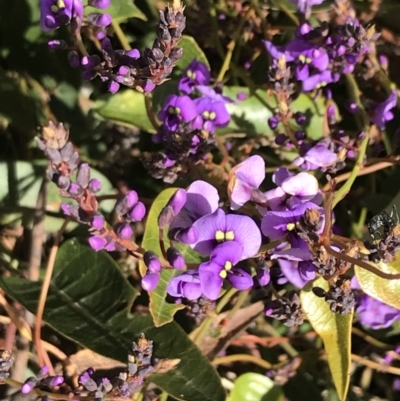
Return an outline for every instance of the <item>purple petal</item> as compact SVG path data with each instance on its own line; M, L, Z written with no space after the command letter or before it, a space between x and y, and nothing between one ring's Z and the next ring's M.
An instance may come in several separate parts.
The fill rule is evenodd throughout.
M203 294L210 300L215 300L219 297L221 290L223 282L222 278L219 274L223 269L218 265L212 262L202 263L199 267L199 275Z
M141 283L144 290L148 291L152 291L156 288L158 283L160 279L160 273L147 273L142 279Z
M294 285L299 288L303 288L305 284L309 281L310 281L300 274L299 268L299 264L303 262L294 262L282 260L279 260L279 264L283 273L288 280ZM314 270L315 272L315 267L314 266Z
M215 248L211 254L211 261L217 264L223 268L228 260L233 266L237 264L241 259L243 251L241 244L236 241L228 241L219 245Z
M103 237L95 236L89 238L89 244L93 250L94 249L95 251L99 251L103 249L104 249L107 244L107 240Z
M288 178L282 183L281 188L288 194L294 196L300 196L305 198L311 199L318 193L319 187L317 179L311 174L304 172L302 172L294 176Z
M288 169L284 167L281 167L276 170L275 171L273 175L272 180L277 186L281 186L282 184L285 180L293 175Z
M231 208L232 210L236 210L243 206L246 202L251 200L252 195L251 188L248 184L240 180L236 180L233 187L231 195L230 194Z
M246 290L252 287L253 285L253 280L250 274L241 269L233 269L232 271L228 273L228 275L227 279L232 286L233 287L239 290Z
M310 260L312 257L311 253L308 249L296 248L289 248L291 249L282 250L274 252L272 256L271 257L272 261L274 259L284 259L290 261L303 261Z

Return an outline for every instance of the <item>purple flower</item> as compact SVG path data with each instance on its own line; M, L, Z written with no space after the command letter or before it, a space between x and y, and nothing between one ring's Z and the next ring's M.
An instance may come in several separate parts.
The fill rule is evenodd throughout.
M172 131L176 131L181 123L188 123L192 121L197 115L197 111L196 106L192 99L188 96L184 95L185 96L169 95L162 109L158 112L158 117L164 124L168 129Z
M210 255L217 246L223 243L231 241L240 245L243 251L240 260L248 259L257 253L261 245L261 233L255 222L249 216L236 215L230 214L226 215L222 209L218 209L213 213L205 216L196 221L193 226L197 230L199 235L196 243L191 245L196 251L204 255Z
M192 127L206 130L212 132L214 132L217 127L226 127L229 123L230 119L230 115L226 107L225 102L221 101L214 101L207 97L201 97L194 101L196 105L197 109L198 115L192 124Z
M261 225L261 229L264 235L274 240L284 239L285 237L290 236L296 232L296 226L302 216L303 216L307 209L318 209L322 215L324 210L311 202L310 202L296 204L291 210L283 211L267 211L264 216Z
M334 164L337 159L337 155L332 151L328 147L324 142L320 142L312 147L306 150L301 152L302 156L297 157L292 163L306 170L310 170L321 169L323 172L328 167Z
M235 288L239 290L245 290L249 288L253 285L253 280L250 274L241 269L235 268L234 267L241 258L243 250L239 244L232 241L223 243L215 248L211 254L211 257L209 262L202 263L199 267L199 275L203 294L211 300L216 300L220 294L224 279L227 279L230 284Z
M231 177L228 184L228 191L231 202L231 209L237 210L253 197L252 190L257 189L263 181L265 177L265 162L260 156L256 155L247 159L233 168L231 172Z
M182 78L180 79L178 89L186 94L190 94L195 86L202 85L208 85L210 82L210 72L207 66L203 63L195 59L194 59L185 70L182 75Z
M196 300L201 296L202 292L199 275L198 271L187 271L184 273L179 275L172 278L167 286L167 290L168 294L174 297L179 298L185 298L189 300Z
M200 218L214 212L218 208L219 198L218 192L216 188L204 181L198 180L191 184L186 191L186 201L183 206L180 206L180 211L173 219L170 225L169 231L171 236L182 242L189 243L193 243L197 241L198 235L197 229L192 228L194 222Z
M59 0L39 0L40 12L40 25L42 30L47 32L53 30L58 29L59 27L68 23L74 18L78 21L79 26L81 22L83 17L83 7L82 0L64 0L61 6Z
M371 121L375 124L381 129L384 129L386 121L392 120L394 116L391 111L397 104L397 91L393 90L391 94L384 102L376 104L373 108L371 117Z
M298 4L297 5L297 10L298 12L307 16L309 15L312 6L321 4L325 0L290 0L290 2Z

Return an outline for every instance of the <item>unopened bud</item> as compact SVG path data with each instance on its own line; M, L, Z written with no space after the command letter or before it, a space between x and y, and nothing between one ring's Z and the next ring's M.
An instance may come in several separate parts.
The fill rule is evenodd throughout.
M141 202L137 202L129 212L128 215L129 219L133 221L141 221L144 217L146 213L146 209L144 204Z
M159 273L161 270L161 264L158 256L152 251L146 251L143 256L143 258L144 262L148 269L151 273Z
M90 180L90 168L88 163L82 163L79 167L76 178L77 183L83 188L87 188L88 185Z
M115 230L118 236L123 239L129 239L132 237L133 231L130 225L129 224L119 223L115 226Z
M162 210L158 218L158 225L160 229L163 229L170 225L170 224L173 220L175 216L172 206L166 205Z
M167 249L167 259L171 266L177 269L181 270L185 268L186 264L183 256L179 250L173 247L171 247Z

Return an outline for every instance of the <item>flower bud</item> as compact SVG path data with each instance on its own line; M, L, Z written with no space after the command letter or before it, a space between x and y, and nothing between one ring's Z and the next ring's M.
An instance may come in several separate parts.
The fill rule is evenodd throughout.
M141 282L143 289L147 291L151 291L155 289L156 288L160 278L160 273L150 273L148 274L147 274L143 277Z
M133 232L133 231L130 225L129 224L119 223L115 225L115 230L118 236L123 239L131 239Z
M199 236L198 230L194 227L190 227L185 229L179 230L175 236L175 239L183 243L188 244L192 244L196 242Z
M46 148L45 151L45 153L47 157L53 164L57 165L61 164L62 160L61 154L60 153L57 149L51 148Z
M171 266L177 269L181 270L185 268L186 264L183 256L179 250L173 247L171 247L167 249L167 259Z
M105 248L107 244L107 240L103 237L98 236L94 236L89 238L89 244L93 250L98 251L99 251Z
M187 200L187 194L185 190L183 189L178 189L170 199L168 203L173 209L174 214L177 215L181 210L185 204Z
M91 225L94 229L99 230L104 227L105 220L103 216L101 215L96 215L92 217L91 221Z
M68 46L66 41L64 40L50 40L48 43L49 48L53 50L63 50L67 48Z
M77 183L83 188L87 188L88 185L90 180L90 168L88 163L83 163L79 166L76 178Z
M75 183L71 183L68 189L68 191L72 198L73 197L78 197L83 195L84 191L82 187L79 184Z
M68 54L68 58L69 64L70 64L72 68L78 68L80 65L80 61L78 53L75 51L70 51Z
M31 392L35 387L37 383L37 379L35 377L31 377L27 379L21 387L21 393L23 394L27 394Z
M71 183L70 179L69 178L65 176L59 175L56 179L56 183L59 188L63 190L67 190L70 187Z
M91 179L88 186L89 191L93 194L94 194L98 193L101 189L101 182L97 179Z
M175 216L172 206L166 205L162 210L158 218L158 225L160 229L163 229L170 225Z
M148 269L151 273L159 273L161 270L161 264L159 259L157 255L152 251L146 251L143 256L143 258L144 262Z
M115 94L120 88L120 84L114 81L109 81L108 86L108 90L111 94Z
M110 0L89 0L88 3L88 5L101 9L105 9L109 7L110 7Z
M128 215L129 219L133 221L141 221L144 217L146 213L146 209L144 204L141 202L137 202L129 212Z
M97 390L97 386L96 382L90 377L92 376L94 372L93 369L90 368L88 369L80 375L79 379L79 383L84 386L86 390L91 391L95 391Z
M49 385L53 387L56 387L64 383L64 377L62 376L54 376L56 377L51 377L49 381Z
M105 27L111 24L112 18L109 14L96 13L92 13L87 16L87 18L89 23L96 26L101 27Z
M69 162L74 152L74 148L71 142L67 142L60 151L60 154L64 162Z

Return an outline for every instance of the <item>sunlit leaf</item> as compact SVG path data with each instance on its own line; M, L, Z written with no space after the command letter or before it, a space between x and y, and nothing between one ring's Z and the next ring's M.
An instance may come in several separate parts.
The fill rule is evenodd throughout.
M150 299L150 311L153 317L156 328L172 321L175 313L184 307L184 305L167 303L166 299L167 295L167 286L171 278L180 272L170 269L163 269L160 281L156 289L149 293ZM149 213L142 243L142 247L147 250L151 250L161 257L163 255L160 247L159 238L158 215L178 188L168 188L159 194L153 203ZM186 263L196 263L200 262L200 256L189 247L181 244L174 244L175 247L181 251L185 259ZM143 262L140 262L140 268L142 275L146 272L146 268ZM164 231L164 242L168 248L169 241Z
M400 309L400 279L389 280L379 277L365 269L356 266L355 271L358 281L362 289L366 294L387 304L397 309ZM392 263L386 263L382 261L376 264L369 262L381 271L391 274L396 274L400 273L400 263L399 259L395 259Z
M136 18L144 20L148 20L147 19L143 12L135 5L133 0L119 0L117 1L111 1L110 7L106 9L100 9L93 7L85 7L85 15L95 12L96 13L105 13L110 14L115 22L121 22L126 20L130 18Z
M120 90L118 93L112 95L108 94L103 96L94 103L93 108L101 117L121 123L133 125L150 133L154 133L155 130L147 115L145 104L144 95L132 89Z
M181 40L179 42L178 47L181 47L183 50L183 55L177 63L176 68L181 71L182 71L191 63L194 58L201 62L205 64L209 67L208 61L203 51L192 36L183 35Z
M138 339L141 333L154 342L154 357L171 360L168 373L151 375L151 381L177 399L196 401L225 401L225 393L217 373L210 363L190 340L180 326L174 322L159 328L154 327L151 316L134 315L129 312L137 292L124 277L115 261L106 252L96 252L74 239L66 243L59 249L44 312L44 322L68 338L100 354L126 363L132 346L132 342ZM34 282L18 277L4 277L0 277L0 287L11 297L31 312L36 313L38 300L42 285L41 281Z
M256 373L245 373L236 379L228 401L282 401L284 397L282 389L274 384L272 380L266 376Z
M351 330L353 314L342 315L332 312L324 298L317 297L312 291L312 287L319 287L328 290L328 283L323 278L319 278L313 282L310 283L302 290L300 295L302 307L315 331L323 340L328 362L334 383L340 400L345 401L348 390L350 379L351 349Z

